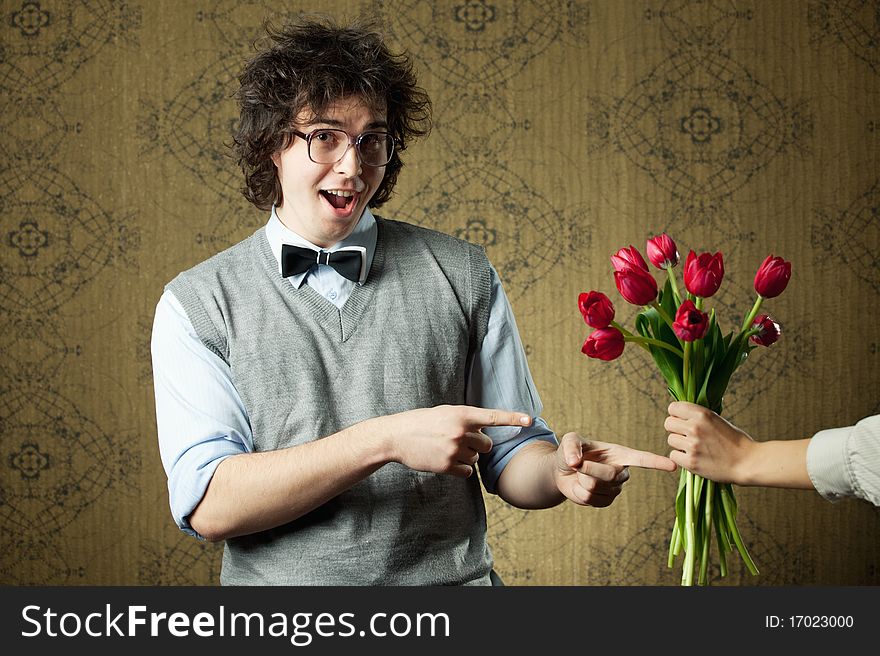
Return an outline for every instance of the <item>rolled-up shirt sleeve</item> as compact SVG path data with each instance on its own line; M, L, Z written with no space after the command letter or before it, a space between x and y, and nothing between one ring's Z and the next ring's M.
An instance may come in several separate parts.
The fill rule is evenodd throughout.
M491 271L491 288L489 322L487 333L471 364L466 393L466 401L469 405L517 411L529 414L534 422L528 427L487 427L482 430L493 440L493 449L480 457L479 466L482 482L488 492L495 494L497 481L507 464L520 449L530 442L544 441L556 446L558 442L555 434L540 416L543 407L532 378L511 307L494 267Z
M167 477L170 509L175 522L185 532L201 538L188 523L189 516L201 500L219 463L230 456L253 451L253 442L248 417L240 397L232 382L229 366L201 342L183 308L171 292L166 290L158 302L154 318L151 346L158 437L161 460Z
M808 445L807 456L807 469L814 487L826 500L835 501L847 497L855 497L869 501L876 506L880 506L880 414L862 419L854 426L823 430L815 434Z

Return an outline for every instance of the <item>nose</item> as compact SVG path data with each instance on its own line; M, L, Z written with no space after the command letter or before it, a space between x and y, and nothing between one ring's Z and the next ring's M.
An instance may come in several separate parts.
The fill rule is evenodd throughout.
M359 176L362 171L362 166L359 154L355 145L350 144L344 155L336 164L334 168L339 173L344 175L349 178L353 178Z

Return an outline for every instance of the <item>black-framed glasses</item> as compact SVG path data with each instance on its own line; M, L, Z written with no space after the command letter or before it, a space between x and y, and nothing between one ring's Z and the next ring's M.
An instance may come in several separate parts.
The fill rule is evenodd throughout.
M296 130L291 130L291 133L307 141L308 154L311 161L320 164L334 164L342 160L351 146L355 147L362 164L373 167L386 166L393 156L395 140L390 133L384 132L369 131L352 138L345 130L322 128L307 134Z

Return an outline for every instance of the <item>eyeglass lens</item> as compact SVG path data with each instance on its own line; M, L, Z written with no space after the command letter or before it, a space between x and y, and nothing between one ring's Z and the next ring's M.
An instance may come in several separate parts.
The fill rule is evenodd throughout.
M350 139L347 133L341 130L326 129L313 132L309 141L310 156L315 163L329 164L336 163L344 156L350 144ZM360 135L355 142L362 163L372 166L383 166L389 162L393 151L393 140L389 134L378 132L367 132Z

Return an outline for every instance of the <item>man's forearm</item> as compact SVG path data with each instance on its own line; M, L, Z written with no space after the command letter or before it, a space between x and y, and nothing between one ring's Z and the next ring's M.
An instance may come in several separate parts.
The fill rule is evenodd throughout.
M491 450L491 441L479 431L486 426L525 426L532 420L520 412L464 406L441 405L430 408L421 408L367 420L322 439L281 450L232 456L219 464L203 498L189 518L191 527L209 540L219 540L269 529L291 521L320 506L365 478L389 462L397 462L414 470L465 477L472 475L479 455ZM537 489L541 487L536 481L531 485Z
M513 506L524 509L536 509L554 507L565 499L555 483L554 471L556 454L556 447L546 442L537 441L526 445L514 455L501 474L497 484L497 490L500 497Z
M226 459L217 467L204 496L189 518L192 528L208 540L216 541L269 529L294 520L325 503L379 469L390 460L383 441L381 419L370 419L321 439L281 450L237 455Z

